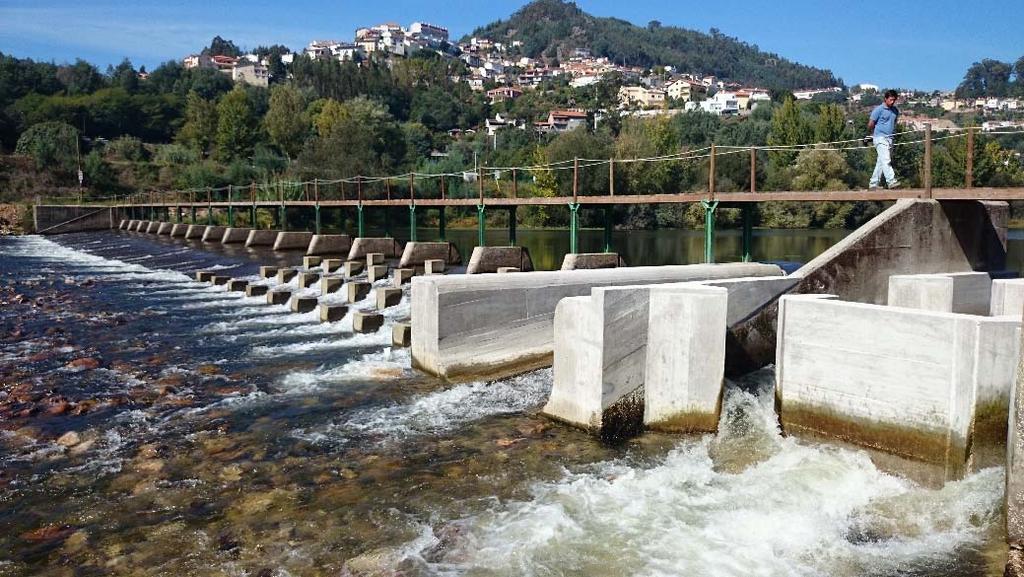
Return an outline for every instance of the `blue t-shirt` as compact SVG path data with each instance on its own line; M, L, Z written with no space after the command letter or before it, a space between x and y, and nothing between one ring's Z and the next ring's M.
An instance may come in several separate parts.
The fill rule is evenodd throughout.
M888 107L884 104L880 104L871 113L870 118L875 124L873 136L892 136L895 132L899 111L897 107Z

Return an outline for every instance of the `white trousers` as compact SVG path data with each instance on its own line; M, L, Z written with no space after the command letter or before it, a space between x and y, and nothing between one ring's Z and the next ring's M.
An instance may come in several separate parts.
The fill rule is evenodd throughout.
M897 185L897 179L894 171L891 165L891 149L893 144L892 137L884 136L874 136L873 140L877 153L877 157L876 164L870 179L869 186L874 187L879 186L880 179L884 174L886 185L891 188Z

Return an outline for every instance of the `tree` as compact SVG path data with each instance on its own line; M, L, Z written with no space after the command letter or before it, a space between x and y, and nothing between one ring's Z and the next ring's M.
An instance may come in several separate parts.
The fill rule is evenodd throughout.
M246 159L251 156L259 135L258 122L248 95L245 89L239 85L221 98L217 105L216 156L219 160L228 161Z
M771 129L768 136L768 145L773 146L787 146L811 143L812 129L805 119L793 98L786 98L782 105L775 110L771 122ZM769 153L771 160L777 167L790 166L796 157L796 151L784 150L786 151L773 151Z
M93 65L81 59L77 59L74 65L66 66L61 66L57 71L56 76L64 86L66 91L70 95L74 95L89 94L103 87L104 83L103 77Z
M271 89L269 108L264 119L264 124L273 143L277 145L289 160L298 156L301 151L303 143L309 132L310 123L305 113L306 107L305 99L299 90L293 87L285 85L278 85Z
M241 51L232 41L224 39L218 35L213 38L209 47L203 49L202 54L212 56L220 55L234 57L238 57L242 55Z
M15 150L16 154L28 155L34 159L38 168L55 168L63 170L72 170L76 165L79 133L75 128L67 124L59 122L44 122L32 126L19 137Z
M212 102L204 99L197 93L193 91L187 97L185 113L185 122L177 136L177 141L196 150L202 155L209 152L216 138L218 125L217 106Z
M805 150L800 152L797 158L793 183L794 190L807 191L829 191L847 189L844 181L848 168L846 161L838 151L830 150Z
M129 59L125 58L117 67L108 67L108 71L107 75L114 86L118 86L128 93L133 93L137 91L139 87L139 76Z
M838 105L834 104L828 104L820 108L817 121L815 127L815 141L820 143L840 141L844 134L846 125L844 113Z
M957 96L962 98L993 97L1002 97L1007 96L1010 88L1009 78L1014 69L1011 65L997 60L985 59L980 62L974 63L966 72L963 80L956 90Z

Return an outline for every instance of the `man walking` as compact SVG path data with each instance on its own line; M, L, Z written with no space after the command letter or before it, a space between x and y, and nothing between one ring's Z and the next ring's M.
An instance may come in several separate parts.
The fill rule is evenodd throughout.
M899 94L892 89L885 91L883 104L879 105L871 112L867 130L871 133L877 153L876 164L869 182L869 189L879 189L880 177L884 175L887 187L893 189L899 186L895 173L891 165L891 151L899 113L898 107L894 106Z

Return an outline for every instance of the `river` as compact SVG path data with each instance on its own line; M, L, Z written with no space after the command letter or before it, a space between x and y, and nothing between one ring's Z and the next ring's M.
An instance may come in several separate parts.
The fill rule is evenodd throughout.
M998 575L1003 563L1003 470L987 469L936 490L877 468L864 452L783 436L776 425L770 369L728 384L719 434L699 436L649 435L612 446L538 415L552 384L550 369L503 380L449 385L411 370L408 350L391 350L389 327L374 335L353 335L350 319L322 325L313 313L302 314L190 280L197 268L253 279L260 263L298 261L297 255L275 255L134 233L106 232L0 239L0 575L169 575L298 576L302 575L515 576L747 575L782 576ZM679 231L617 233L613 241L631 265L697 262L703 257L702 234ZM842 232L757 232L753 255L760 260L803 262L842 238ZM556 268L569 241L566 231L518 231L540 269ZM717 245L720 262L739 253L739 237L725 232ZM581 250L599 250L602 231L583 231ZM407 294L402 304L387 311L387 324L410 314ZM1011 235L1011 263L1021 263L1024 236ZM467 249L476 231L449 231L449 237ZM505 231L490 231L498 245Z

